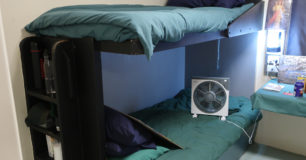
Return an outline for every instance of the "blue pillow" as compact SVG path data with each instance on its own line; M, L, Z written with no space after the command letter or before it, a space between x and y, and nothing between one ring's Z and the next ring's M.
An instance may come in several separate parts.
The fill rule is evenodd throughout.
M217 0L215 4L213 5L215 6L228 8L232 8L240 6L244 4L245 2L245 0Z
M165 5L170 6L174 6L187 7L191 8L200 7L214 6L219 7L231 8L240 6L245 3L245 0L168 0L167 4Z
M117 157L121 157L126 156L132 153L136 152L141 149L140 148L139 146L124 146L124 145L109 141L108 141L105 143L105 147L106 153L108 156Z
M105 107L105 119L106 139L106 143L105 147L107 155L116 156L125 156L141 149L154 149L157 147L153 141L153 135L143 127L139 124L135 123L120 113L110 108Z
M212 6L215 2L215 0L168 0L167 4L165 5L170 6L175 6L186 7L193 8L197 7Z

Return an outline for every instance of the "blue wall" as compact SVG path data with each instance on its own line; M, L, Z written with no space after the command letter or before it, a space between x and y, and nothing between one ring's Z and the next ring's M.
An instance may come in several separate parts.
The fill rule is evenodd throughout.
M217 69L217 41L212 41L204 43L176 49L154 53L151 61L148 61L144 55L137 56L109 53L102 53L102 58L104 94L104 100L105 104L126 113L132 112L155 104L173 96L186 85L186 87L190 87L191 81L191 76L226 76L231 78L230 93L233 96L244 96L249 97L254 91L257 45L257 33L236 37L229 39L222 39L220 42L220 61L219 59L220 68ZM186 71L185 68L185 60L186 62Z
M178 48L176 49L155 53L150 61L148 61L145 56L141 55L137 56L133 55L128 55L109 53L102 53L102 66L104 98L104 103L107 105L124 112L127 113L141 109L152 105L174 96L180 90L184 88L185 68L185 48Z
M244 96L248 97L254 92L255 78L256 61L257 47L257 33L253 33L251 34L245 35L228 39L227 38L220 40L220 47L219 70L217 67L217 56L218 42L217 40L195 45L190 46L186 47L186 87L190 87L191 83L191 76L203 76L207 77L212 76L230 77L230 95L235 96Z

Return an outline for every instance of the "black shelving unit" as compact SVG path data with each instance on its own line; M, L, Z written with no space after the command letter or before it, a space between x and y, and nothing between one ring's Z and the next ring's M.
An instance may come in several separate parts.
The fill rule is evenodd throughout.
M45 129L45 128L33 125L29 125L29 127L33 130L38 131L36 132L42 133L51 137L59 141L61 140L60 135L60 133L54 129Z
M43 153L40 154L35 156L35 159L40 160L55 160L53 158L49 157L47 152Z
M74 91L77 87L76 82L72 81L76 75L74 70L75 66L73 54L74 54L74 45L68 40L58 38L40 37L29 37L22 40L20 44L21 57L22 63L27 107L28 113L33 106L39 103L42 104L46 104L46 107L54 106L55 110L55 117L57 124L60 129L58 132L56 126L47 128L27 123L27 124L30 129L35 160L54 160L50 156L49 158L46 137L47 135L61 142L63 159L66 160L77 160L86 159L84 151L85 150L83 144L85 139L82 135L82 129L81 122L82 116L80 112L80 105L78 104L77 95ZM31 49L31 42L37 42L40 51L46 50L51 53L52 59L52 66L55 76L55 85L56 95L50 96L47 95L43 86L39 88L35 83L35 78L38 77L34 75L33 60ZM38 53L42 55L42 52Z
M34 97L43 101L49 102L55 104L57 104L56 99L56 98L51 97L41 93L41 91L35 90L37 91L33 90L28 90L27 93L30 97Z

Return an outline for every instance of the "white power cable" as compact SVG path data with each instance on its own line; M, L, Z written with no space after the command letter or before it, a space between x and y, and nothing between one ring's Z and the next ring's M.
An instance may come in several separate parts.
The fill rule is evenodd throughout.
M259 116L261 113L260 111L257 116L254 124L253 129L251 133L251 135L249 135L245 129L237 124L231 121L227 120L225 121L227 122L234 125L235 126L241 129L249 139L249 144L252 144L252 139L257 125L257 121L259 117Z

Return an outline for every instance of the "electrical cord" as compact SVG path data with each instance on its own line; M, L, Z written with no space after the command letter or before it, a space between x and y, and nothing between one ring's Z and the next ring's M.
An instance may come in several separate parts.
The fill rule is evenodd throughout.
M237 124L231 121L227 120L225 121L228 123L232 124L237 127L241 129L249 139L249 144L252 144L253 143L252 140L254 134L257 124L258 119L261 114L261 112L259 112L256 118L252 131L250 135L249 135L245 129Z

